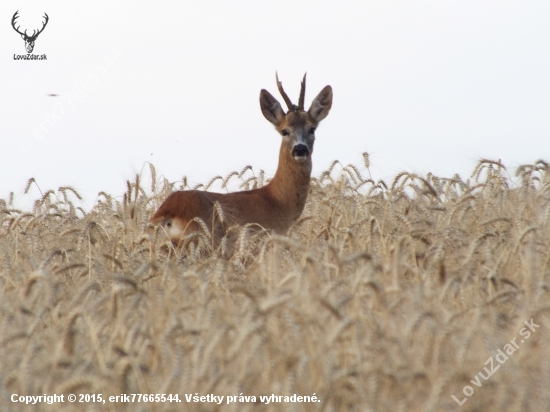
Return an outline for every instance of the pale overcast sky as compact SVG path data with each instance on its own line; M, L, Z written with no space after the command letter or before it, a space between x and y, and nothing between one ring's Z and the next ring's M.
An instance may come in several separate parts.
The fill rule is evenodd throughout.
M83 193L90 208L100 190L121 196L127 178L132 178L148 160L172 182L186 175L193 184L251 165L271 177L276 169L280 137L260 113L259 90L266 88L281 101L275 82L276 69L290 97L297 101L300 79L308 71L306 106L327 83L334 88L333 110L318 128L314 157L314 175L327 168L333 159L362 166L362 152L370 152L372 178L389 178L401 171L468 176L479 158L502 159L512 173L518 165L550 157L550 1L539 1L404 1L205 1L197 2L175 1L140 2L130 1L2 1L0 5L0 198L6 198L11 190L20 198L26 181L34 176L43 191L71 184ZM37 39L33 54L48 56L46 61L14 60L14 54L26 54L23 41L10 25L16 9L19 13L18 25L30 32L41 27L45 11L49 17L49 23Z

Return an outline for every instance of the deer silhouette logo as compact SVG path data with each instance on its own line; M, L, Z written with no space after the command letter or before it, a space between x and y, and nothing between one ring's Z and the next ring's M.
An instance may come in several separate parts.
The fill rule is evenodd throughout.
M47 24L49 20L48 14L44 13L45 23L44 21L42 27L39 31L33 30L33 35L27 35L27 30L24 32L19 31L19 26L16 28L15 26L16 20L19 16L17 10L12 19L12 26L17 33L19 33L25 42L25 47L28 54L32 53L36 40L39 34L43 31Z

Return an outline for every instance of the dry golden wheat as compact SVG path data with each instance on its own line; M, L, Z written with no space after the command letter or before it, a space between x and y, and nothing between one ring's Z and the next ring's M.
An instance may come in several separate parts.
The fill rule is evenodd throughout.
M518 184L514 184L502 162L482 159L468 181L457 175L449 178L400 172L391 185L371 179L368 153L362 155L368 177L356 166L335 162L312 183L304 213L284 237L265 232L256 225L230 228L218 246L204 221L196 220L202 231L186 236L176 248L159 233L147 233L149 217L174 187L149 164L152 194L146 193L139 174L120 198L101 192L89 213L76 206L82 197L69 185L41 193L31 213L13 209L13 197L0 202L0 410L21 411L87 410L94 411L311 411L544 411L550 404L550 226L550 167L544 160L517 168ZM9 396L55 394L102 394L104 399L124 393L178 393L182 403L98 403L27 406L11 402ZM510 342L531 318L539 326L492 376L480 380L481 388L471 382L484 372L485 361ZM237 178L241 189L258 188L267 183L262 170L257 178L250 165L225 177L217 176L198 189L218 184L227 191L231 178ZM186 403L184 394L255 396L257 403ZM321 403L261 403L259 396L290 395L318 395ZM452 397L463 400L465 385L475 390L461 408ZM216 203L214 218L228 223L231 219ZM25 192L35 183L34 177L27 182ZM189 188L186 177L180 188Z

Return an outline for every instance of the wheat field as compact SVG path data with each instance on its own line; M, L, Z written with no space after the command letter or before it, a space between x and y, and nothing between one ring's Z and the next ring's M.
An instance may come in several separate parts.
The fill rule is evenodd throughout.
M103 193L89 212L79 206L79 194L71 186L43 192L30 211L15 210L12 197L0 201L0 411L550 411L550 165L542 161L517 168L515 179L500 161L480 160L469 179L399 173L392 182L371 180L366 153L364 167L333 165L313 180L304 214L284 237L248 227L233 229L234 247L213 244L208 230L189 236L177 248L146 226L151 215L170 191L188 187L186 180L173 184L158 176L151 164L149 180L138 175L121 197ZM180 402L66 402L68 394L80 396L101 394L103 399L123 394L178 394ZM224 178L218 176L200 188L225 190L231 182L247 189L264 185L264 175L247 167ZM26 405L12 400L14 396L65 395L65 403ZM224 396L223 402L188 402L186 396ZM311 402L289 402L271 396L308 396ZM25 191L40 183L30 178Z

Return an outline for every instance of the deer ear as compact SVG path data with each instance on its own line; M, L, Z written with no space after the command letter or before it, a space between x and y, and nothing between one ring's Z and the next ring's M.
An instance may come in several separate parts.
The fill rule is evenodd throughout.
M311 117L317 122L319 122L325 118L328 114L331 108L333 95L331 86L326 86L316 97L313 101L310 108L308 112Z
M279 102L266 90L262 88L260 95L260 104L262 112L265 118L276 127L280 125L284 118L285 114Z

